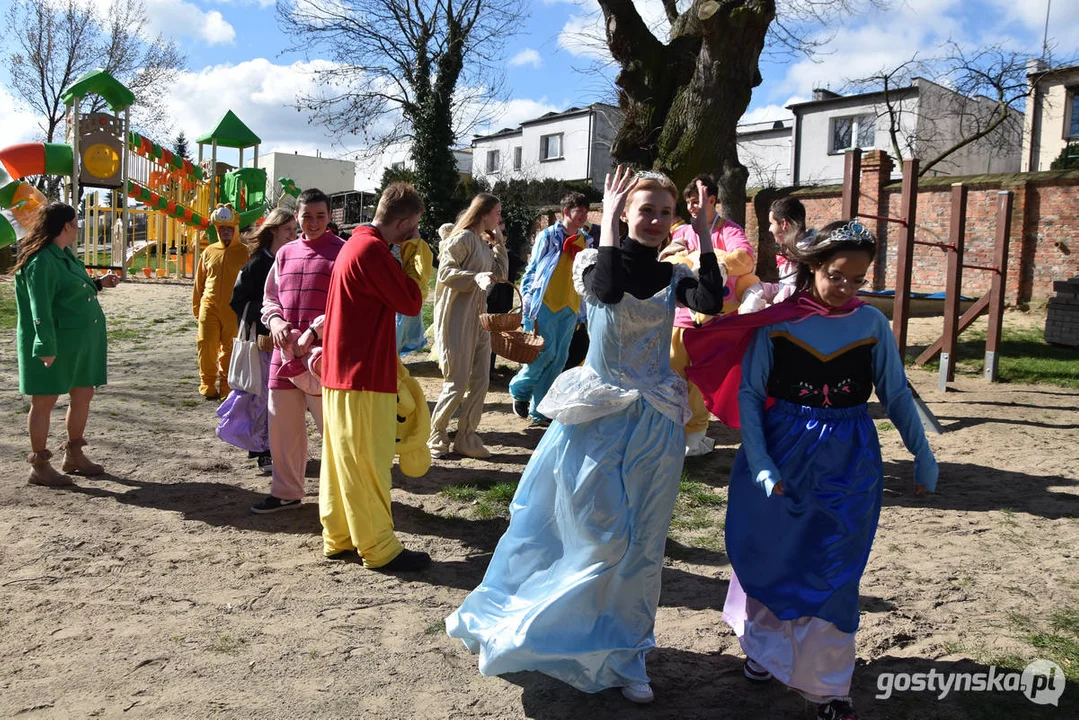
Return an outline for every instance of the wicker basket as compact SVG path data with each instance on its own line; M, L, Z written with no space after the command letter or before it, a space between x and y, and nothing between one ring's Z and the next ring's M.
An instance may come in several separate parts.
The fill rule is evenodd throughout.
M497 331L491 332L491 341L492 351L496 354L507 359L523 364L533 363L545 347L544 339L535 332L525 332L517 330Z
M523 299L517 287L511 283L504 282L514 288L516 303L516 312L512 309L507 313L480 313L479 318L482 328L492 333L500 331L514 331L522 326L522 311Z

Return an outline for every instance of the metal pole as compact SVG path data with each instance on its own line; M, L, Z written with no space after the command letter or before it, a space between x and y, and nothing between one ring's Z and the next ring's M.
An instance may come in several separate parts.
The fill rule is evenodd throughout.
M955 379L955 351L957 346L959 313L962 282L963 261L968 190L962 183L952 184L950 231L949 236L951 248L947 250L946 293L944 305L944 321L938 383L938 390L943 391L947 390L947 383Z
M1005 298L1007 265L1014 194L1010 191L999 191L998 196L997 229L994 256L994 264L998 270L993 274L990 293L988 325L984 366L985 378L993 383L998 379L999 348L1002 336L1002 326Z

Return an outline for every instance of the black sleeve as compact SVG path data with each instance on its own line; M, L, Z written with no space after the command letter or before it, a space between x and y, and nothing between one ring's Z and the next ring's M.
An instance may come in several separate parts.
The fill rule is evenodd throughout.
M676 295L679 302L690 309L709 315L721 315L724 302L724 295L727 291L716 257L714 253L701 254L698 278L683 278L676 287Z
M606 304L616 304L621 301L625 290L622 266L621 249L616 247L600 247L598 251L597 264L584 272L584 282L587 288L602 302Z
M101 279L95 278L93 282L97 291L100 292L103 290L103 283Z

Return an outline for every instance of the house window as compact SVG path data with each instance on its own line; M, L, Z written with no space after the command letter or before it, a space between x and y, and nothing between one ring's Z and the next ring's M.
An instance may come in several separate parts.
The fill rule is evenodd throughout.
M405 161L399 161L391 163L391 169L394 171L403 171L405 168Z
M495 173L499 171L501 163L500 160L500 150L489 150L486 154L486 173Z
M831 131L829 153L840 153L851 148L874 148L876 131L875 124L875 116L871 114L832 118L831 123Z
M545 135L540 138L540 160L543 161L562 159L563 155L563 149L562 145L563 133Z
M1065 127L1067 131L1064 139L1072 140L1079 139L1079 86L1069 88L1069 98L1067 110L1068 114Z
M522 147L516 146L514 147L513 164L513 169L516 171L520 171L522 168Z

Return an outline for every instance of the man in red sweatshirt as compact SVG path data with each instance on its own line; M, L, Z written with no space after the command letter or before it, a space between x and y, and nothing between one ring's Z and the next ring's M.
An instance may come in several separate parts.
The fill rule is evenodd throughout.
M391 470L395 453L397 389L396 314L413 315L419 314L423 299L417 284L406 276L389 247L417 236L423 202L414 188L406 183L393 183L383 192L372 224L358 226L337 257L330 282L323 335L322 377L324 430L319 497L325 556L334 559L345 559L358 553L367 568L391 571L417 571L431 563L429 554L405 549L395 536L391 510Z

